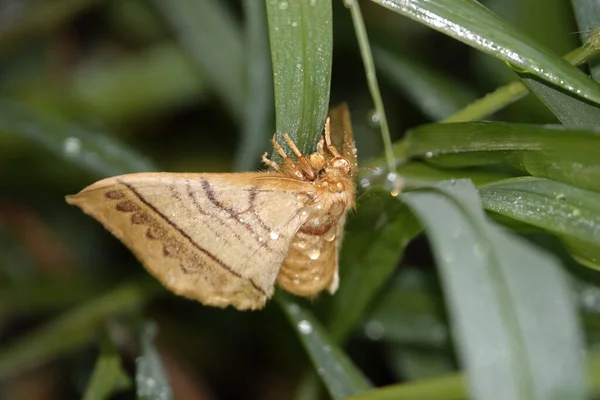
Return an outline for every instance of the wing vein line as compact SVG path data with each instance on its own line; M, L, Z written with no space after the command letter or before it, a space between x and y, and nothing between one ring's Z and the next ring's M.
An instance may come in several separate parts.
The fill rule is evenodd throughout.
M193 247L211 259L218 265L236 277L244 279L241 274L238 273L216 256L202 247L196 242L174 222L159 210L136 190L134 186L121 180L117 181L126 187L137 197L139 201L143 203L159 216L185 238L186 238ZM252 286L262 294L266 296L266 292L261 288L251 279L249 279Z

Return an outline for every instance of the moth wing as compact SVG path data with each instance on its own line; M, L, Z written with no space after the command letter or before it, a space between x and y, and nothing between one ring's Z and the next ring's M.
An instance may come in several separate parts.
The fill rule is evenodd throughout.
M346 103L341 104L331 108L328 115L330 119L331 139L334 146L341 151L341 155L352 163L352 170L354 171L357 167L357 153L351 123L350 113Z
M302 183L291 182L284 187L273 174L262 173L214 174L140 173L107 178L89 186L76 195L66 197L69 203L77 206L100 222L126 245L138 258L149 272L175 293L200 301L204 304L222 307L231 305L239 309L261 309L273 293L275 280L295 233L304 221L294 186Z
M339 260L339 250L344 228L345 216L342 217L326 231L318 234L302 228L297 232L288 253L284 261L278 277L278 282L281 287L295 295L312 297L324 290L328 290L332 295L336 292L339 282L338 268Z

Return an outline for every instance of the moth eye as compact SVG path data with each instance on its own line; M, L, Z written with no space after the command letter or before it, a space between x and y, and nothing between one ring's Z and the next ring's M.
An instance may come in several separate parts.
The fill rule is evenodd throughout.
M344 158L339 157L339 158L334 159L332 163L332 167L342 170L346 173L350 173L350 163Z

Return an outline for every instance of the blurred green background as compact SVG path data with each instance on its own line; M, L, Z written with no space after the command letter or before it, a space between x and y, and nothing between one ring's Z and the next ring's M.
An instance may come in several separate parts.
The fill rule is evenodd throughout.
M261 152L270 151L270 138L277 131L268 37L275 30L262 1L154 0L3 0L0 7L0 399L169 398L168 391L178 399L274 399L343 397L330 386L323 390L315 376L323 375L309 344L299 341L294 323L295 301L283 296L259 313L214 309L171 295L154 282L130 253L100 225L65 203L64 198L103 176L143 170L222 172L258 169ZM419 224L405 206L366 196L352 215L347 241L356 244L374 235L379 242L397 238L399 243L389 256L375 244L367 260L375 264L379 255L395 267L381 277L353 321L338 329L333 321L326 337L313 338L327 359L327 346L346 341L344 360L347 355L366 378L352 378L353 365L323 363L322 368L344 370L349 382L339 393L357 394L363 381L378 386L419 381L432 390L404 398L466 398L438 277L427 239L422 235L411 241L398 262L405 245L420 232ZM518 78L506 63L374 3L363 0L361 7L372 49L393 142L399 140L409 128L445 119L475 100ZM342 1L332 1L333 50L330 104L349 103L361 165L382 165L383 144L350 13ZM480 2L559 57L582 45L572 5L564 0L492 0ZM588 346L598 348L600 300L597 271L583 266L599 262L592 256L578 264L550 231L562 239L560 228L534 228L496 216L540 246L551 249L578 279L575 300L582 313ZM471 177L477 184L520 175L512 165L445 174L422 163L406 165L408 186L450 178ZM515 123L552 124L560 120L533 95L484 118ZM313 302L298 303L323 324L352 309L341 308L324 294ZM342 269L357 259L354 252L344 250ZM587 221L600 236L598 212ZM403 217L391 222L382 217L389 214ZM355 268L373 267L365 261ZM360 278L352 284L360 291Z

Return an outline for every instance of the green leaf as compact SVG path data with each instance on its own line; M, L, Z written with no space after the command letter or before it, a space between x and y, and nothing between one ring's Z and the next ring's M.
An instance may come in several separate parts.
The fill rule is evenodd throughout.
M530 177L523 177L493 183L480 187L480 193L483 204L486 209L541 228L555 234L566 242L567 246L576 251L573 255L589 266L600 269L600 194L550 180Z
M341 255L340 287L332 299L330 330L332 336L337 342L342 342L360 322L373 298L390 278L396 268L406 246L421 230L420 225L408 208L383 189L371 190L360 196L357 206L357 211L349 223L344 239Z
M192 61L178 48L172 44L160 44L150 48L121 62L108 64L104 62L87 62L74 71L70 93L74 99L91 112L105 121L113 121L117 122L130 118L141 117L155 111L179 105L206 96L207 88L206 79L200 74Z
M130 377L122 368L120 356L114 346L105 342L101 353L97 359L89 382L82 400L101 400L109 398L113 394L130 388L132 384Z
M246 96L246 88L244 84L244 64L242 36L240 28L223 1L211 0L173 0L169 1L155 0L154 4L168 20L182 47L200 67L214 89L216 94L230 112L238 121L242 119Z
M125 283L109 293L93 299L55 319L47 325L33 331L0 349L0 379L17 374L26 369L58 356L75 350L88 343L98 335L98 331L107 318L136 310L152 296L162 289L156 282L146 277L142 280Z
M396 168L396 173L404 179L404 188L405 190L427 185L433 184L442 180L461 179L471 179L476 186L491 182L504 179L509 178L515 175L515 171L508 171L497 168L485 167L472 168L450 169L439 168L427 163L415 161L411 161ZM384 184L385 178L382 173L377 175L372 172L367 172L361 179L361 183L364 188L372 187L378 184ZM371 166L371 163L366 164Z
M457 0L450 2L443 0L372 0L374 2L428 26L508 63L518 70L532 74L578 96L600 103L600 86L576 68L503 20L475 0Z
M246 27L247 69L246 76L247 88L245 100L244 117L240 142L237 153L235 170L240 171L252 170L256 168L260 159L260 155L269 148L269 140L273 133L272 119L273 115L273 83L270 59L269 44L265 5L263 1L243 0L242 4L246 15Z
M364 324L363 331L367 338L387 342L394 342L406 346L411 344L416 346L439 349L447 345L449 335L443 319L443 310L440 295L437 290L437 285L419 270L404 266L394 278L389 287L379 298Z
M159 353L155 347L154 342L158 329L155 323L151 321L146 321L143 326L140 338L141 354L136 360L136 383L138 399L155 400L168 400L173 398L172 391L168 379L163 368L161 359Z
M317 136L321 133L327 113L329 101L332 59L332 13L330 1L285 0L266 0L275 96L276 130L277 140L283 143L283 136L287 132L303 154L311 153L315 147ZM276 160L278 155L274 153Z
M581 39L584 44L589 40L594 30L600 27L600 3L595 0L571 0ZM600 82L600 60L594 60L588 63L593 77L596 82Z
M291 324L298 334L301 341L309 355L314 367L333 399L340 399L362 392L371 387L370 383L354 365L345 353L341 350L316 318L306 309L289 296L281 292L277 292L276 298Z
M4 52L14 49L22 40L31 36L39 35L43 33L47 33L59 27L67 22L76 15L100 2L100 0L64 0L55 4L50 3L24 4L25 10L25 15L15 19L12 15L10 19L4 23L4 28L0 36L0 52ZM14 13L14 10L6 9L5 13Z
M559 90L555 87L531 77L526 74L519 74L525 84L548 108L567 128L574 129L600 129L600 107L595 104L577 97L570 93Z
M474 100L474 94L464 86L439 71L433 70L427 66L411 59L407 56L393 53L381 47L373 46L372 51L377 68L389 81L407 95L410 101L414 104L427 116L433 120L440 120L453 114Z
M525 241L498 228L485 218L476 189L470 182L460 181L444 183L401 195L402 200L407 203L424 223L438 266L453 326L454 339L467 374L472 398L487 399L583 399L588 397L582 353L583 344L568 283L556 259Z
M444 319L443 306L438 288L438 283L432 273L425 273L422 268L415 268L403 265L385 292L378 296L378 300L363 327L365 337L385 347L385 356L398 378L404 380L420 380L452 372L456 369L454 353L451 348L447 323Z
M568 130L558 126L546 126L493 122L471 122L469 123L456 123L424 125L409 131L404 139L395 146L395 151L398 158L421 156L428 162L436 165L455 168L500 163L508 163L535 176L549 178L600 192L600 134L589 130ZM377 161L383 164L383 160Z
M0 99L0 140L6 139L8 135L17 135L33 142L45 148L52 153L72 162L83 169L100 176L112 176L132 172L152 171L157 169L152 163L130 148L123 143L103 132L96 132L84 127L44 117L26 107L7 99Z
M407 383L371 390L359 395L350 397L344 400L448 400L462 400L467 398L466 389L466 384L462 376L457 374L453 374L433 379L426 379L411 383Z

